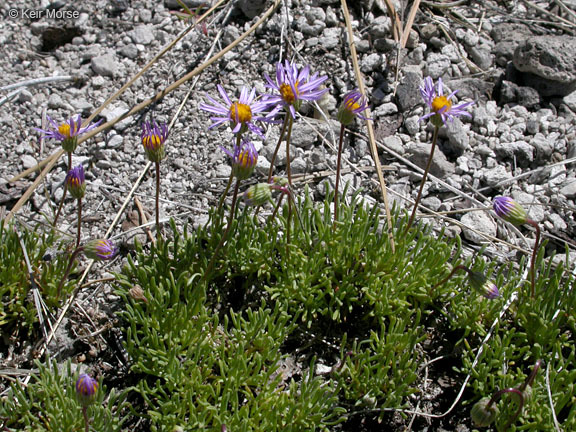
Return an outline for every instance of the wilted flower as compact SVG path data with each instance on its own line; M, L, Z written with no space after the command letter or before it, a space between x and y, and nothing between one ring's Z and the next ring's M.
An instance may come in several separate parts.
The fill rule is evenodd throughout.
M279 93L268 95L266 101L269 106L274 106L274 108L268 117L274 116L282 107L287 107L294 119L297 112L301 105L302 101L312 101L320 99L329 89L320 89L322 83L327 80L327 76L318 77L317 72L310 77L310 68L307 66L300 70L292 63L286 60L284 64L278 63L276 69L276 79L274 82L267 74L263 75L268 82L267 87Z
M63 149L68 153L72 153L77 147L77 138L78 136L95 128L100 124L102 120L82 128L82 120L79 114L75 119L71 118L59 125L51 118L48 115L46 116L52 127L52 129L46 130L35 128L38 131L44 133L43 138L51 138L60 141Z
M364 120L368 120L368 118L360 114L367 109L367 102L365 97L357 90L353 90L345 95L343 100L339 108L337 116L338 121L345 126L350 124L355 120L356 116Z
M483 273L469 270L468 275L469 282L472 288L479 292L481 295L490 300L498 298L500 295L498 288L495 283L488 279Z
M219 115L210 118L214 123L208 128L211 129L220 125L226 122L230 122L233 134L242 134L249 130L263 138L265 138L260 128L254 124L255 120L266 121L266 117L256 115L266 109L268 104L261 101L255 101L255 89L250 90L244 86L241 90L239 100L232 102L228 95L222 86L218 85L217 88L224 102L224 104L207 95L206 98L211 104L202 103L199 105L200 109Z
M232 174L239 180L244 180L250 177L256 166L258 158L258 154L252 142L248 141L243 141L240 146L235 145L232 152L224 147L221 147L224 152L232 158Z
M517 226L521 225L527 222L528 218L527 213L523 207L510 197L499 196L494 198L493 203L493 208L496 214L500 217L506 221L511 223Z
M88 242L84 247L84 252L86 257L99 261L110 260L114 258L117 254L119 250L117 246L110 240L106 239L96 239Z
M70 170L67 175L65 180L65 184L72 197L78 199L82 199L84 196L86 187L84 170L82 165L78 165Z
M244 199L247 205L253 206L257 206L262 205L269 201L272 196L271 185L267 183L259 183L249 187L244 193Z
M140 300L146 303L148 303L148 301L146 297L142 288L138 285L134 285L131 289L130 287L129 293L132 298L136 300Z
M420 118L421 121L430 118L433 124L438 127L442 126L448 121L452 121L455 117L464 116L471 117L470 113L466 111L466 108L474 104L474 101L462 103L457 105L453 105L451 98L458 92L454 91L447 96L444 96L443 81L439 78L435 89L432 77L426 77L423 84L420 88L421 94L425 102L432 111Z
M164 144L168 136L168 129L165 123L159 125L154 121L152 122L146 122L142 124L142 129L141 140L147 156L151 162L160 162L165 156L165 146Z
M491 398L485 397L479 401L472 407L471 412L471 416L472 420L476 426L481 427L486 427L492 424L498 415L499 414L499 410L495 403L491 403Z
M80 402L83 406L87 406L92 403L95 398L96 393L98 388L98 382L87 374L81 374L78 379L75 386L77 396Z

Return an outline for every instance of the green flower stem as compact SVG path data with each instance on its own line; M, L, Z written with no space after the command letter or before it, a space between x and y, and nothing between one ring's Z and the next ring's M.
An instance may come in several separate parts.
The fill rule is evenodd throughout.
M272 178L274 167L274 163L276 158L287 126L289 119L290 115L287 113L285 113L284 121L282 125L281 131L279 137L276 147L272 157L271 164L268 175L267 182L270 183Z
M83 251L84 247L77 247L71 255L70 258L69 262L63 277L62 278L59 284L57 291L57 299L61 298L60 297L61 291L65 282L71 271L75 260L79 254Z
M85 425L85 432L89 432L89 420L87 412L87 407L82 407L82 411Z
M536 232L536 237L530 264L530 269L531 291L531 297L534 298L535 296L535 262L538 251L540 241L541 231L537 222L534 221L527 218L526 223L531 225L535 228Z
M511 393L519 397L519 401L518 408L514 414L509 420L504 427L503 430L507 430L510 426L517 418L521 412L523 408L524 402L524 397L523 393L519 389L513 388L507 388L499 391L494 394L488 403L486 407L488 409L495 403L496 403L501 399L503 395L507 393Z
M234 177L232 172L231 172L226 186L224 191L219 201L218 206L217 212L220 213L223 207L224 202L227 194L228 194L230 188Z
M333 229L335 229L339 214L339 201L338 203L339 195L339 185L341 169L341 159L342 153L343 141L345 130L344 124L341 124L337 160L337 165L335 185L334 192L334 218Z
M155 164L156 172L156 190L155 203L156 217L156 221L157 241L160 242L161 240L161 235L159 218L160 210L159 202L160 188L160 162L156 160Z
M273 211L273 212L269 218L267 223L269 226L275 217L280 207L284 197L284 194L281 194L277 204L276 205Z
M227 226L218 245L217 246L202 278L203 281L205 281L207 277L213 269L216 259L226 240L228 236L231 229L232 223L234 217L237 200L239 189L240 184L240 180L236 180L230 212L228 219Z
M63 195L60 202L54 219L53 226L55 227L56 225L62 210L65 199L67 195L67 190L66 183L65 183ZM72 168L72 154L73 153L69 152L67 153L68 159L68 165L66 173L68 173Z
M286 170L289 186L292 187L291 167L290 164L290 145L292 128L293 124L293 120L292 116L287 115L288 117L288 124L287 128L288 128L286 136ZM289 216L290 218L290 214L289 212Z
M406 232L410 229L413 223L417 210L421 197L422 193L433 158L434 153L437 142L439 127L435 126L430 154L426 167L424 171L419 190L418 194L415 201L412 213L406 228Z
M78 201L78 213L77 230L77 234L75 248L78 248L80 244L81 238L81 233L82 213L82 199L80 198L76 201Z

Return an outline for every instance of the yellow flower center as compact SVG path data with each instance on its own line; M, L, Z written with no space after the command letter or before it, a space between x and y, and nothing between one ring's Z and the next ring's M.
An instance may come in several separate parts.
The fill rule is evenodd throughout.
M240 153L238 157L238 164L243 167L247 168L252 166L252 158L250 157L250 153L247 149L246 151Z
M156 135L150 135L142 138L142 140L144 147L148 149L157 150L162 144L162 139L160 136Z
M252 114L250 106L239 102L234 102L230 108L230 116L232 120L238 123L245 123L250 122L252 118Z
M293 104L295 101L298 94L298 82L296 82L295 86L296 96L294 93L290 85L285 83L281 84L279 88L281 96L284 101L289 104Z
M356 101L354 99L350 99L345 102L345 108L350 111L352 112L360 108L360 104Z
M435 113L441 112L449 111L452 105L452 102L444 96L438 96L433 99L431 106L432 111L437 112Z
M68 123L64 123L58 127L58 132L66 138L70 138L71 137L70 132L70 126Z

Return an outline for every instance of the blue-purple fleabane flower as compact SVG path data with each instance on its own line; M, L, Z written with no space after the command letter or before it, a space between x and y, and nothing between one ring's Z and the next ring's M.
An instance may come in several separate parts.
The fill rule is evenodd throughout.
M152 162L160 162L165 156L165 146L164 144L168 136L168 129L165 123L159 125L155 121L142 123L142 127L141 140L148 159Z
M61 146L66 152L70 153L74 152L77 147L77 138L78 136L95 128L100 124L102 120L84 127L82 127L82 120L80 114L75 118L72 117L65 122L59 125L50 117L46 116L52 127L51 129L45 130L38 128L34 128L38 131L44 134L43 138L48 139L54 139L61 142Z
M266 95L266 102L272 110L267 117L273 117L278 111L284 107L288 110L294 119L296 115L296 111L300 108L302 101L314 101L319 99L329 90L320 88L323 82L327 80L327 76L318 77L317 73L310 76L310 67L306 66L300 70L292 63L286 60L284 65L279 62L276 67L276 79L274 82L266 73L264 76L268 83L266 87L274 90L277 94Z
M439 77L436 88L431 77L426 77L423 84L420 88L420 92L425 102L432 111L420 118L420 121L430 118L433 124L438 127L442 126L448 121L453 121L454 118L461 116L471 117L471 114L465 109L474 104L473 101L462 103L457 105L453 105L452 98L457 92L457 90L452 92L448 96L444 96L443 80Z
M85 407L92 403L95 397L98 387L98 381L94 379L87 374L81 374L76 382L75 388L77 396L81 404Z
M214 123L208 128L211 129L227 122L231 122L232 132L235 134L242 134L248 130L265 139L263 132L254 122L257 121L267 121L266 116L259 116L269 105L265 102L255 100L255 89L250 90L244 86L241 90L239 99L235 102L232 101L222 86L218 85L217 87L224 103L217 101L208 95L205 97L211 104L201 103L198 108L218 115L210 118Z
M224 152L231 158L232 170L233 175L239 180L244 180L250 177L256 166L258 158L258 154L252 142L248 141L242 141L241 145L235 145L232 152L225 148L221 147Z
M84 252L87 258L99 261L111 260L116 256L119 250L117 246L110 240L106 239L96 239L88 242L84 247Z
M483 273L469 270L468 273L468 279L471 287L477 291L483 296L488 299L491 300L498 298L500 295L497 285L492 281L487 278Z
M82 165L78 165L70 170L67 174L65 181L65 184L71 196L77 199L81 199L84 197L86 188L85 177L84 170Z
M364 120L368 120L368 118L360 114L368 108L367 101L360 91L356 90L346 93L338 111L337 118L340 123L346 126L352 123L356 117L358 117Z
M495 212L498 216L506 221L511 223L516 226L524 224L528 219L527 213L523 207L510 197L498 196L493 199L493 208Z

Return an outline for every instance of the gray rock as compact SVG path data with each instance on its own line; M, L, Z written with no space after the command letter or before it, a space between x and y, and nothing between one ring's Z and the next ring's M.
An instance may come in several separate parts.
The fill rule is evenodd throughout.
M133 59L137 58L139 54L137 48L135 44L128 44L121 48L119 51L121 55L128 58Z
M559 190L559 193L563 195L567 198L572 199L576 198L576 180L573 178L569 178L566 182L563 187Z
M510 180L512 176L506 169L503 165L496 165L495 167L482 170L482 176L486 184L491 187L495 187L502 182Z
M460 119L456 118L451 122L447 122L445 128L443 128L445 134L449 141L443 143L443 148L449 155L461 156L469 146L469 131L464 128Z
M455 173L455 165L447 160L446 156L436 148L433 158L430 170L431 174L435 176L443 179L447 176ZM411 143L408 147L408 152L411 153L409 160L420 167L424 169L428 160L431 148L431 144L421 143Z
M434 196L430 196L423 199L422 200L422 205L432 210L433 211L437 211L439 210L442 203L440 199Z
M573 91L573 92L569 94L563 98L563 102L573 111L576 112L576 91Z
M396 101L401 112L410 110L422 102L421 96L419 91L419 87L422 83L422 74L411 70L404 73L404 76L398 85L396 91Z
M319 38L319 42L323 49L330 50L335 48L339 45L340 41L340 28L327 28L323 30L322 37Z
M550 160L552 153L554 149L554 144L551 140L540 133L537 133L530 141L530 143L534 148L536 152L536 156L539 162L544 163Z
M291 162L291 172L296 174L305 173L306 171L307 165L306 161L302 158L301 157L297 157L292 161Z
M330 141L332 141L332 135L336 137L338 136L339 130L339 123L335 121L326 122L321 120L310 119L306 122L294 122L291 138L291 142L294 146L303 148L310 147L320 139L321 135ZM330 132L330 128L332 128L332 134Z
M238 0L238 6L243 13L250 19L254 18L264 11L266 4L266 0Z
M196 8L200 6L204 6L207 2L204 0L181 0L187 7L192 8ZM164 2L165 6L169 9L182 9L182 7L181 6L177 0L165 0Z
M533 195L522 191L514 191L511 195L514 200L522 205L526 210L530 218L531 219L539 223L544 221L546 217L543 204Z
M37 165L37 163L38 163L36 159L30 155L25 154L20 157L24 169L28 169L33 167Z
M576 90L576 48L576 37L564 36L538 36L529 38L521 42L514 52L513 62L516 69L527 74L525 78L525 82L536 89L543 96L564 96Z
M432 52L427 56L426 63L426 74L434 79L441 77L446 71L450 69L451 63L450 59L445 55L440 53Z
M382 59L381 55L376 53L372 53L363 57L361 61L361 70L366 73L371 72L376 70L380 67L382 63Z
M97 75L113 77L116 74L118 62L114 54L109 53L104 55L92 58L91 63L91 68Z
M145 24L144 25L140 25L133 29L129 34L130 37L135 44L139 44L146 45L150 44L154 39L154 26Z
M328 167L326 152L323 147L316 147L310 155L310 168L312 172L315 172L327 169Z
M368 32L374 41L374 39L386 38L391 35L390 28L391 30L391 19L387 16L379 16L372 22L370 28Z
M477 66L483 70L487 70L493 65L494 57L491 53L491 47L486 44L481 44L477 46L472 46L468 48L468 52L472 60Z
M419 116L409 116L404 122L404 126L406 130L410 136L414 136L418 133L420 129L420 125Z
M118 134L114 135L109 139L107 143L107 147L112 149L116 149L121 147L123 143L124 139L122 135Z
M533 153L534 149L530 144L525 141L517 141L508 143L502 142L498 144L495 148L495 152L499 157L511 159L515 159L518 166L523 167L529 167L533 161L534 157Z
M403 142L400 137L396 135L392 135L384 138L382 141L385 146L395 152L403 156L405 149Z
M485 243L487 239L479 233L483 233L491 236L495 236L497 232L497 226L493 219L484 211L473 211L467 213L462 216L461 221L466 227L463 228L463 234L466 239L474 243L479 244Z

